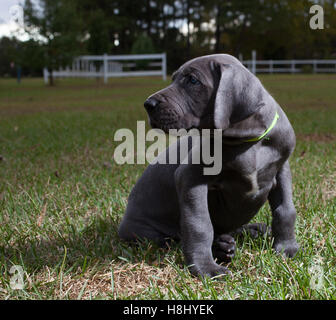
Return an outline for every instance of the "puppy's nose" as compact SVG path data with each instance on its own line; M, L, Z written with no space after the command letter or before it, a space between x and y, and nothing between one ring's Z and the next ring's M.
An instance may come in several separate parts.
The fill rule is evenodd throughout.
M153 97L151 97L147 99L144 103L144 107L145 107L147 111L151 111L151 110L155 109L155 108L159 103L159 101Z

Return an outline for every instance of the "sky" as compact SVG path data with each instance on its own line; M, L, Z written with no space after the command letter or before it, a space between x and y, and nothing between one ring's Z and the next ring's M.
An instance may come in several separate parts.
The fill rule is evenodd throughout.
M12 19L19 14L20 16L20 12L17 6L23 3L23 0L0 0L0 37L6 36L10 37L15 36L21 40L27 40L28 36L23 32L21 27L21 32L17 33L20 28L19 24Z

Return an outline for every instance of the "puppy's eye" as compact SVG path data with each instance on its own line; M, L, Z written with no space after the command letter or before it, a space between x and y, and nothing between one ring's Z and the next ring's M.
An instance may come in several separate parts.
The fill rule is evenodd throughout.
M196 78L194 76L190 75L188 81L193 85L201 84L200 83L200 81Z

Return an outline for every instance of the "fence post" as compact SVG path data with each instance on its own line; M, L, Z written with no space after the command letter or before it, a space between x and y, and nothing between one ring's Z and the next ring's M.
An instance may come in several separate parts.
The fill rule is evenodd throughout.
M269 64L270 69L269 71L272 75L273 73L273 60L271 60L269 61L270 65Z
M293 59L291 62L291 73L293 74L295 71L295 63Z
M314 60L313 63L313 73L316 73L317 71L317 67L316 60Z
M104 83L106 84L108 81L108 63L107 56L106 52L103 56L103 71Z
M48 72L47 68L43 68L43 72L44 82L46 84L48 84L48 75L49 77Z
M256 50L252 50L252 73L255 74L256 74Z
M162 79L165 81L167 77L167 73L166 58L166 53L163 53L162 56Z

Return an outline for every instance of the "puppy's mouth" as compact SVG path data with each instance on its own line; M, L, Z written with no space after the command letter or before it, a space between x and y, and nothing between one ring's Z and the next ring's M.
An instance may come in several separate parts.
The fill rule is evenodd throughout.
M156 107L151 109L147 107L149 122L153 129L162 129L165 133L174 135L176 134L180 135L184 135L186 130L186 134L189 134L189 131L193 129L199 129L197 125L198 123L195 119L187 116L186 117L180 106L173 105L166 103L159 103ZM179 130L184 130L180 132ZM179 131L175 133L174 131Z
M176 129L180 129L177 122L162 122L157 120L150 117L149 118L149 122L153 129L160 129L164 131L165 133L169 133L169 130Z
M160 129L164 131L166 133L173 133L169 131L172 130L185 130L188 132L193 129L198 129L194 126L186 127L185 126L181 126L178 121L170 122L171 123L164 122L164 123L157 121L157 120L150 117L149 116L149 121L152 128L155 129Z
M181 115L174 109L160 106L161 107L158 107L154 110L148 113L150 125L155 129L161 129L167 133L168 133L168 130L173 129L180 129L179 123L181 119Z

